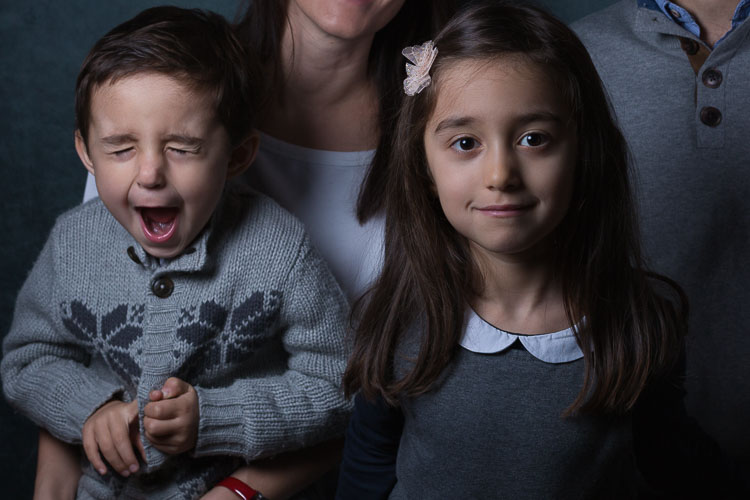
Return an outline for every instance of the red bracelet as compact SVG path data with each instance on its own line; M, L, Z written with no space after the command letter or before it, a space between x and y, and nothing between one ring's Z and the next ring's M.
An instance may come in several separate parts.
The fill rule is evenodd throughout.
M239 479L230 476L224 479L217 484L217 486L222 486L232 491L237 495L244 500L259 500L265 498L257 491Z

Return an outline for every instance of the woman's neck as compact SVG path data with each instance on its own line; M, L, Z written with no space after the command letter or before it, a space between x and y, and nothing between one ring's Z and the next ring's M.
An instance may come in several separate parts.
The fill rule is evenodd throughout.
M483 279L482 294L472 302L472 307L481 317L495 326L506 331L525 334L538 334L555 332L571 326L565 311L561 284L555 277L548 259L503 257L482 255L478 260Z
M342 39L331 36L298 20L290 12L290 20L283 35L281 65L283 85L276 90L262 118L262 131L291 143L316 149L340 151L356 151L372 149L377 145L377 95L375 87L368 75L368 60L372 37L353 40Z

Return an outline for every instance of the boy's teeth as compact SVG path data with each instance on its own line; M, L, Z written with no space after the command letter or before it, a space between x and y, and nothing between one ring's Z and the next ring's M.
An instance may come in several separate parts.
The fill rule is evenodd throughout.
M167 234L172 228L175 222L177 216L178 210L172 207L155 207L151 208L142 208L141 211L142 218L145 225L149 232L156 236L161 236Z

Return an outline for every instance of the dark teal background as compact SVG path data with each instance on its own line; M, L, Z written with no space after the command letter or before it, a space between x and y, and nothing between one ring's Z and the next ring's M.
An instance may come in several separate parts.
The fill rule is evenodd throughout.
M160 3L146 0L40 0L20 1L0 0L0 200L2 211L0 218L0 336L4 336L9 328L16 294L42 246L57 215L81 202L86 176L73 147L74 114L73 110L75 80L80 64L93 43L113 26L131 17L141 10ZM29 421L17 414L0 397L0 498L13 499L31 498L36 458L36 429ZM540 2L568 23L610 4L615 0L546 0ZM183 0L170 2L175 5L215 9L231 19L235 16L240 0Z

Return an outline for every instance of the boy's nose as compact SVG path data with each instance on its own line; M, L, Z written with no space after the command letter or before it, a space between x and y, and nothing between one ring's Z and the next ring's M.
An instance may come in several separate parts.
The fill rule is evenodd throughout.
M164 161L160 155L145 155L141 160L138 166L138 170L137 181L138 185L144 188L154 189L163 186L165 183Z

